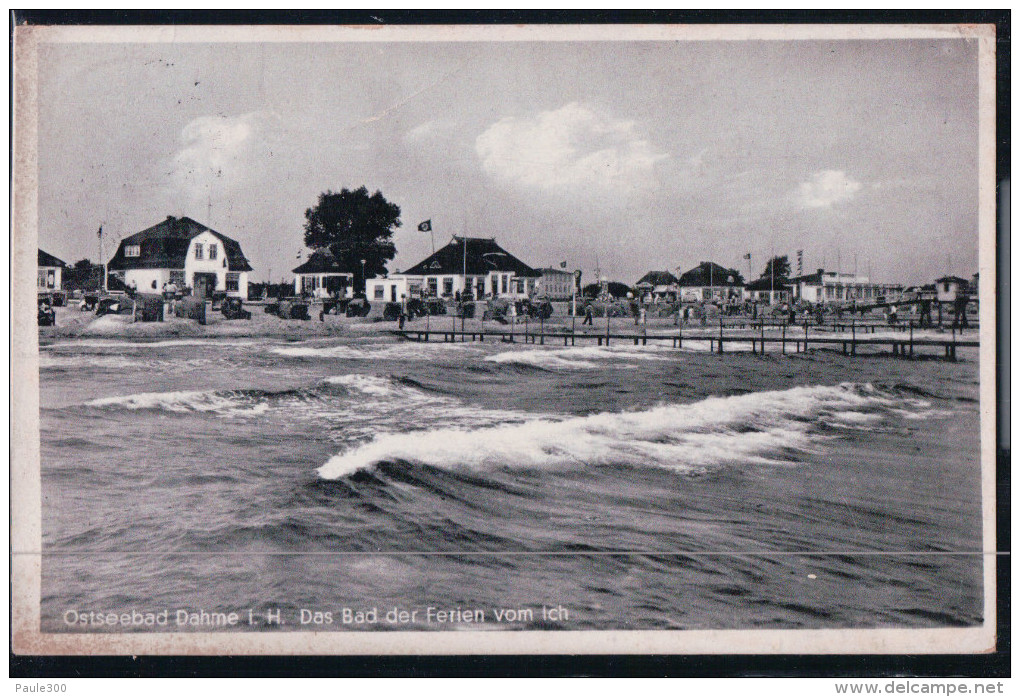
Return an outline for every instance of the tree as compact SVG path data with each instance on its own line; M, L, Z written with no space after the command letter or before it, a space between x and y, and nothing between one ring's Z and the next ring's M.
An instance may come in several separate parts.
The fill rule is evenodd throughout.
M320 194L315 207L307 209L304 240L306 245L313 250L328 248L341 267L355 273L356 278L362 275L362 260L365 261L361 285L364 289L364 279L386 273L386 263L394 258L396 250L391 238L395 229L401 226L399 206L388 202L379 191L369 195L368 190L363 186L353 191L343 187L340 192L327 191Z
M631 288L622 283L610 281L607 285L607 289L610 296L614 298L621 298L626 297ZM583 297L589 297L593 298L598 296L601 291L601 284L593 283L585 286L582 290Z
M73 264L73 269L91 269L92 263L88 258L84 258L77 261Z
M770 259L766 266L760 278L770 278L774 277L777 282L782 281L787 281L791 273L791 266L788 257L784 256L777 256Z

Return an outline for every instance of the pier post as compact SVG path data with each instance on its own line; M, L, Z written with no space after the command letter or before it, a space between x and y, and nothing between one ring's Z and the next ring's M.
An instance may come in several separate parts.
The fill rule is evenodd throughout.
M544 345L544 337L545 339L544 330L544 315L539 319L541 319L540 330L540 341L541 345Z
M910 347L909 349L910 357L913 358L914 352L913 319L908 320L909 324L910 340Z
M724 353L723 342L723 321L720 313L719 324L718 354Z
M852 330L852 336L851 355L856 355L856 329L855 325L856 319L852 317L852 322L851 326Z
M782 343L781 350L784 356L786 352L786 323L784 322L782 329L782 340L781 345Z

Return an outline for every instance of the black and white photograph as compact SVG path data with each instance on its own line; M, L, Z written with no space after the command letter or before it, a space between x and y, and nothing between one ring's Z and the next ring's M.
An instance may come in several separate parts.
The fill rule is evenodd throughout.
M14 50L15 459L12 472L15 651L70 653L962 653L995 648L995 26L536 26L360 27L18 27Z

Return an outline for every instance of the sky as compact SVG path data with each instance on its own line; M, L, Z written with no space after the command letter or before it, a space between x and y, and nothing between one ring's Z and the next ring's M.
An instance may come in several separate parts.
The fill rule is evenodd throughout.
M431 252L431 238L416 225L431 218L437 249L455 234L494 238L532 267L566 266L631 284L649 270L686 270L709 259L756 279L771 255L804 253L804 270L856 270L878 282L927 283L947 273L968 277L978 270L977 40L755 41L176 43L43 43L39 56L39 247L69 262L99 256L96 231L102 224L106 260L117 240L172 216L188 216L238 240L254 268L251 280L291 278L303 245L304 213L322 191L364 186L383 195L402 210L391 271L409 268Z

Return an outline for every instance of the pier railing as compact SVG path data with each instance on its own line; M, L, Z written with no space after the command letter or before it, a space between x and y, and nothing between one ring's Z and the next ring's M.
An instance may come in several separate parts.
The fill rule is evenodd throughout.
M766 321L747 325L752 331L734 332L734 324L720 322L717 328L690 331L679 325L675 331L649 332L645 329L632 332L610 330L608 324L605 331L595 330L590 332L566 330L515 331L513 327L506 329L477 329L407 328L393 332L406 339L420 342L439 341L447 342L490 341L544 345L548 342L557 346L561 339L564 346L575 346L579 342L594 342L599 346L608 346L613 342L631 342L635 345L646 345L650 342L668 343L674 348L682 348L685 341L707 342L710 352L723 354L728 346L749 346L752 353L766 353L766 345L779 346L780 353L808 351L812 348L838 349L845 355L858 355L858 348L887 349L892 355L909 358L919 355L932 355L930 349L940 349L945 359L956 360L958 348L978 348L981 344L976 338L970 339L953 329L949 337L915 336L915 328L911 322L903 329L902 336L876 337L874 326L848 323L840 336L826 335L832 326L835 333L841 331L830 324L823 327L815 325L770 324ZM766 328L773 332L766 335Z

